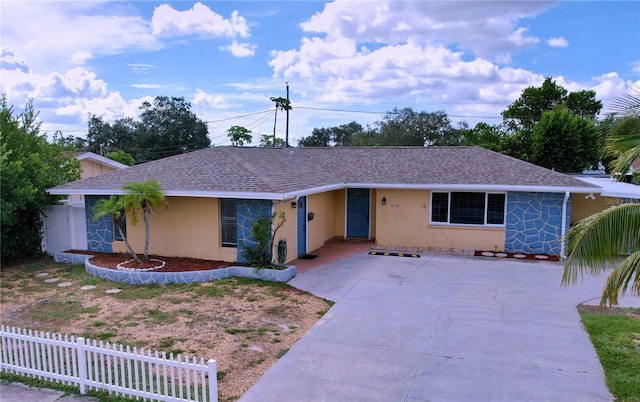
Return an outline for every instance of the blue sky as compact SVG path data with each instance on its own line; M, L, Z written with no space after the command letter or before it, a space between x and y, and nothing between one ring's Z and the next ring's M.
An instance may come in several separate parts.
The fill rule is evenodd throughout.
M426 111L446 110L453 121L500 123L500 113L528 86L539 86L547 75L569 90L593 89L606 106L618 95L640 85L640 1L568 1L564 2L518 1L346 1L324 2L302 1L108 1L1 1L0 89L18 111L30 97L39 111L44 130L85 137L88 116L95 114L110 122L124 116L136 116L141 103L159 95L185 97L199 117L209 123L210 138L215 145L227 145L226 130L234 124L252 129L255 137L273 132L273 97L285 96L286 81L291 87L290 142L294 143L317 127L327 127L356 121L365 126L381 119L385 111L407 106ZM278 116L278 136L284 136L285 124L283 113Z

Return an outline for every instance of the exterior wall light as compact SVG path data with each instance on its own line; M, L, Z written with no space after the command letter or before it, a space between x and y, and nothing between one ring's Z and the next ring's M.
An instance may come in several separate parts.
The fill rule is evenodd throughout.
M382 200L382 205L386 205L387 202L386 197L383 197Z
M296 201L292 201L291 204L291 208L296 209L297 207L297 203Z

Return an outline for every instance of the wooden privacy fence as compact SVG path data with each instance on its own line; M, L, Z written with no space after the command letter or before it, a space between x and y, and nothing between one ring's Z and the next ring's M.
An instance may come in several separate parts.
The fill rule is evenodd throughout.
M0 326L1 349L0 358L0 371L51 381L68 385L77 385L83 395L89 390L105 390L111 394L160 401L217 401L217 392L216 361L211 359L205 364L204 359L200 359L169 355L148 350L126 347L119 345L88 340L81 337L77 338L10 327Z

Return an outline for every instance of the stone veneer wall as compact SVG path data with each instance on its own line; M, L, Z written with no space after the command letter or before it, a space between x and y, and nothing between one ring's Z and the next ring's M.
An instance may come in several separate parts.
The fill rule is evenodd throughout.
M85 208L87 227L87 236L88 250L102 252L113 252L112 246L113 236L113 225L109 216L106 216L94 221L92 215L92 209L98 200L102 198L109 198L105 196L85 196Z
M559 255L561 250L560 244L562 221L562 209L564 197L564 193L542 193L520 192L508 192L505 251L539 254ZM566 226L569 227L570 207L570 199L567 206L567 217Z
M244 245L247 244L254 245L256 244L251 235L251 222L261 215L268 215L272 213L272 200L262 200L238 199L236 203L237 233L237 262L245 262L243 255Z

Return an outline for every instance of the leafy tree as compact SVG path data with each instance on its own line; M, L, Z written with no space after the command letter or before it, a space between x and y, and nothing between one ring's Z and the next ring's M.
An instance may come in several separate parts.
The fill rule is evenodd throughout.
M306 137L301 138L298 142L298 146L303 147L329 147L331 143L332 139L332 133L330 128L314 128L311 135Z
M230 139L233 146L242 146L246 143L251 143L252 139L252 134L251 136L252 131L244 127L235 125L230 127L227 131L227 135Z
M349 123L334 127L326 128L314 128L310 136L301 138L299 141L299 146L306 147L328 147L332 145L335 146L348 146L355 145L355 139L364 132L363 127L357 122L354 121Z
M558 105L563 105L573 114L585 119L595 121L597 115L602 107L602 103L595 98L595 91L585 90L571 93L566 89L558 85L551 77L547 77L540 87L529 87L524 89L520 97L506 109L502 113L504 125L509 133L502 139L501 152L519 159L535 163L533 157L532 149L534 148L534 129L540 122L544 113L552 110Z
M491 125L479 121L473 129L464 129L461 131L461 135L465 144L472 146L477 146L499 152L501 151L504 138L506 134L503 127L500 125Z
M127 248L136 262L140 262L139 258L129 243L120 225L121 221L127 218L123 213L125 208L123 202L122 197L116 196L112 196L108 199L103 198L98 200L92 209L93 220L99 219L105 216L109 216L112 222L113 226L117 228Z
M151 179L144 182L134 182L126 184L122 187L125 192L122 198L122 202L126 214L129 214L134 225L138 222L138 217L137 213L138 209L142 209L145 228L145 244L143 261L148 262L149 260L148 252L149 244L149 215L153 215L153 208L160 205L168 206L165 200L165 195L159 183L156 179Z
M544 112L551 110L558 104L564 104L572 113L581 117L595 119L602 108L602 103L595 98L595 92L590 90L585 90L569 93L567 89L558 85L551 77L547 77L540 87L529 87L524 89L520 97L512 104L507 109L502 112L502 116L514 131L531 130L540 120Z
M140 122L129 117L118 119L112 124L105 122L99 117L94 116L89 120L87 137L89 150L96 153L102 154L114 152L121 150L132 155L136 163L141 163L208 147L210 143L207 125L191 111L191 105L181 97L172 97L158 96L151 102L144 102L140 107Z
M284 147L285 143L284 139L279 138L275 138L275 144L273 135L263 134L260 139L260 143L259 146L262 147Z
M276 134L277 114L278 110L286 111L293 110L289 99L281 97L271 97L270 100L275 103L274 125L273 136L274 139L272 143L274 144L278 144L278 141L276 139ZM287 143L283 145L288 145Z
M258 269L274 266L274 262L273 249L277 232L283 226L286 221L285 212L281 211L280 213L273 213L269 215L261 215L255 221L251 222L251 233L255 245L245 244L243 251L243 256L250 264Z
M80 164L73 153L74 149L66 144L60 135L54 136L53 142L49 142L45 134L40 134L40 123L37 119L38 113L35 111L32 100L27 103L22 113L14 116L13 107L8 105L6 97L4 93L0 99L0 169L1 261L3 266L19 259L35 255L41 251L42 215L50 205L56 204L60 198L48 195L45 189L80 179Z
M376 145L395 146L417 146L440 145L460 145L462 141L460 130L454 129L445 111L438 111L429 113L424 111L418 112L409 107L401 109L395 108L384 116L383 120L375 123L378 133Z
M540 121L533 129L533 145L531 162L538 165L564 173L577 173L597 165L599 157L598 136L595 124L592 120L575 115L563 104L558 104L550 111L544 112Z
M190 103L181 97L173 97L157 96L152 103L144 102L140 108L141 112L141 118L139 134L144 143L140 144L147 147L137 151L141 153L141 159L135 158L139 162L153 160L210 147L207 124L201 120L192 112Z
M100 155L108 154L120 150L130 153L135 158L135 152L137 148L136 136L139 129L139 123L129 117L118 119L112 124L105 122L101 118L94 115L89 119L87 135L87 149L90 151Z
M116 150L118 151L107 153L106 157L110 159L128 166L133 166L135 163L133 156L127 153L122 150Z
M580 221L566 233L568 256L565 261L562 282L565 285L576 283L578 278L585 274L598 275L613 266L612 271L607 278L600 302L601 306L618 304L618 295L624 295L628 289L632 295L640 296L640 204L632 203L614 206ZM616 152L624 162L618 166L622 169L627 169L624 158L627 153L637 156L640 148L640 131L637 124L622 124L613 126L606 141L609 152ZM640 97L624 96L619 101L621 115L632 120L640 120Z

